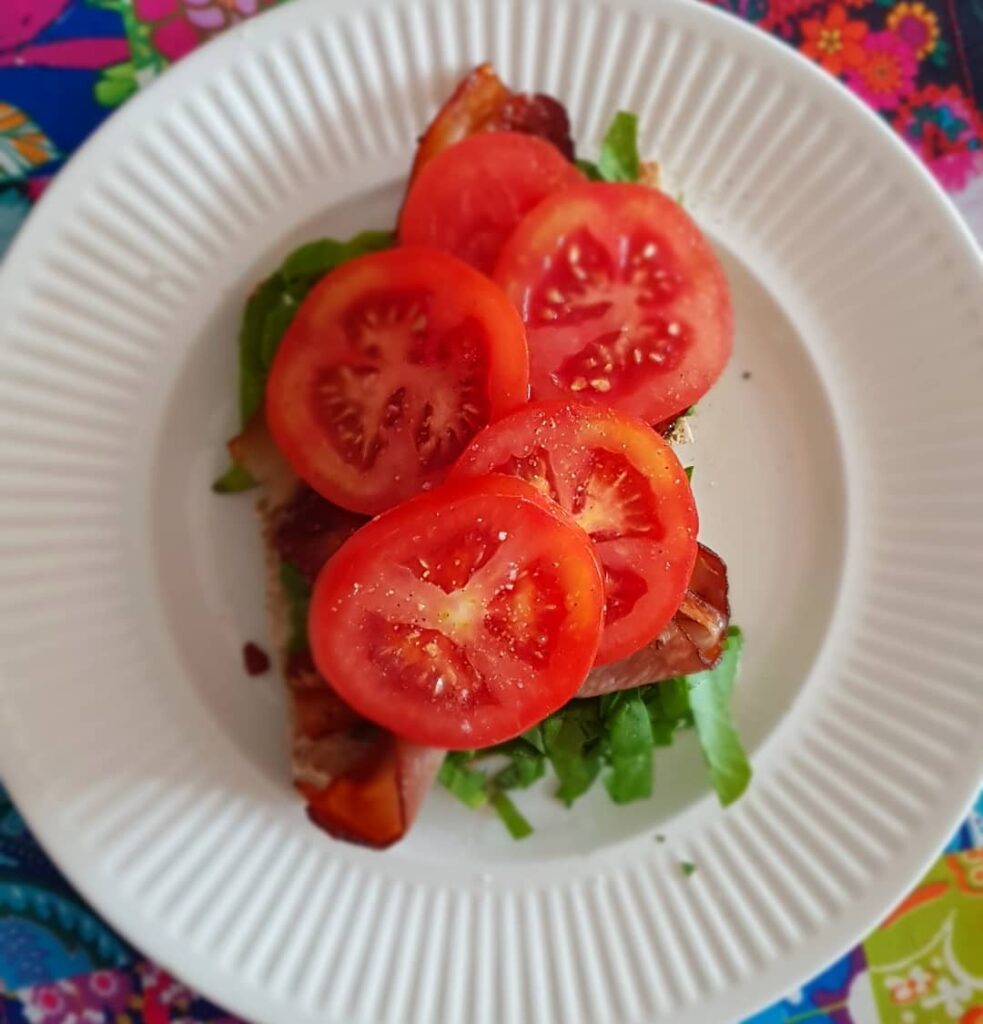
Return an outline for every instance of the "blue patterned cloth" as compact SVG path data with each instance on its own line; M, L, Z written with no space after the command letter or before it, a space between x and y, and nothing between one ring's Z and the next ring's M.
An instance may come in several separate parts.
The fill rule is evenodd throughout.
M275 0L0 0L0 255L7 247L53 174L111 111L194 47L235 22L258 13ZM881 114L953 194L979 187L983 166L983 0L711 0L780 37L831 72ZM233 1019L152 964L114 933L57 872L0 788L0 1024L232 1024ZM935 926L934 914L976 926L983 898L983 814L983 798L913 895L872 936L798 991L752 1018L748 1024L983 1024L983 967L970 949L967 962L951 964L937 957L923 966L916 947ZM983 951L983 925L980 921L978 946Z

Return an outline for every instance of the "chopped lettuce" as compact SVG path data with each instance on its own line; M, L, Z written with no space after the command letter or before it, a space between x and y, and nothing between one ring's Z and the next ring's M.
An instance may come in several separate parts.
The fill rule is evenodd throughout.
M471 767L465 756L468 752L451 752L444 758L438 777L439 782L453 795L467 806L473 809L486 805L488 799L487 790L488 781L486 772Z
M616 115L604 138L598 160L598 168L603 180L611 182L637 182L640 176L641 164L638 149L638 117L634 114L620 110Z
M597 162L578 160L576 165L589 180L615 182L638 182L641 171L641 161L639 156L637 135L638 123L637 115L620 110L615 116L604 138Z
M604 780L610 798L616 803L626 803L650 797L652 790L655 746L652 726L648 709L638 689L627 691L627 695L607 718L607 762L609 767Z
M489 797L489 802L513 838L518 840L526 837L533 832L532 826L521 813L506 793L500 790L494 790Z
M213 482L212 489L215 493L224 494L242 492L256 486L256 482L250 473L243 466L233 463L224 473Z
M608 795L615 803L628 803L650 797L653 785L655 748L670 745L677 731L695 727L714 790L724 807L744 793L752 772L730 716L730 700L738 665L742 640L740 631L733 626L725 637L723 654L716 668L687 677L678 677L590 699L575 699L520 736L495 747L447 754L440 776L441 783L471 809L491 804L516 839L529 834L532 829L507 797L506 791L526 788L545 775L548 766L557 780L555 795L569 807L602 777ZM485 763L494 757L506 763L496 771L486 770Z
M330 271L359 256L389 248L394 244L393 234L382 231L365 231L346 241L324 239L304 245L287 256L280 268L256 287L247 301L239 334L239 414L242 427L261 408L267 379L274 356L301 303L313 287ZM242 467L233 466L214 482L212 489L219 493L239 492L256 484Z
M542 756L527 757L518 753L505 768L490 776L486 770L474 767L474 752L454 751L446 754L437 779L450 793L472 810L489 805L497 814L513 838L521 840L533 832L532 827L508 796L506 790L512 788L526 788L543 774Z
M731 696L736 677L742 644L742 633L735 627L731 627L724 642L724 650L719 663L714 669L689 677L689 702L700 743L710 776L711 782L721 804L727 806L735 801L744 793L751 779L752 769L734 725L730 710Z

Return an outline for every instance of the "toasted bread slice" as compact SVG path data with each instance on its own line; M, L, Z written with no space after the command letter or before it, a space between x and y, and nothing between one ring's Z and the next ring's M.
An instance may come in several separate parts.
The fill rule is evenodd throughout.
M259 415L228 445L235 462L247 469L262 488L257 503L266 555L268 610L272 643L286 686L290 715L292 775L295 786L306 799L310 819L336 837L381 848L405 836L433 782L443 758L443 751L422 747L399 738L362 718L342 701L315 667L302 635L296 635L290 596L284 585L284 565L307 588L327 560L366 519L332 505L298 480L276 448Z

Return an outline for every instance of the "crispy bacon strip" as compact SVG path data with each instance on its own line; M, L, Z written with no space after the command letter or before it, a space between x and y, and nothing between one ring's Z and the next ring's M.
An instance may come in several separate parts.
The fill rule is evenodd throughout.
M601 695L677 676L690 674L712 668L719 658L730 615L726 566L718 554L700 544L697 559L688 590L674 618L656 640L634 654L616 663L600 666L592 670L576 695L581 698Z
M445 752L412 744L367 721L347 706L317 671L308 651L289 654L289 624L279 565L289 560L312 584L323 564L367 518L336 507L304 484L293 473L274 445L260 415L228 444L234 459L251 473L263 488L258 504L267 554L267 587L275 647L279 654L290 700L292 743L292 769L295 786L305 798L310 819L334 837L375 847L385 847L405 836L438 772Z
M548 95L515 93L503 84L489 64L485 63L477 67L463 79L430 123L419 143L411 174L412 180L426 162L443 149L470 135L487 131L514 131L538 136L552 143L569 159L574 159L574 147L570 132L569 119L564 106Z

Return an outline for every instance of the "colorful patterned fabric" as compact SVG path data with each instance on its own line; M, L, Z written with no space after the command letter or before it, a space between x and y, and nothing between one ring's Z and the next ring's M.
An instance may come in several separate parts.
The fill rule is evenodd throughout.
M54 173L106 116L183 55L232 24L260 13L278 0L0 0L0 255L5 249ZM983 193L983 0L844 0L835 4L813 0L707 0L775 34L841 80L882 117L924 161L944 187L956 196ZM233 1024L235 1020L152 965L100 920L56 870L28 832L15 808L0 788L0 1024ZM983 796L975 810L919 885L866 941L797 992L754 1017L749 1024L983 1024Z
M817 3L813 0L715 0L716 6L727 8L781 37L837 77L883 117L923 159L946 189L957 193L983 172L983 0L844 0L838 3Z
M15 808L0 788L0 1024L233 1024L237 1021L147 961L102 923L57 871L29 833ZM983 796L928 874L867 940L798 991L744 1023L761 1024L983 1024Z

